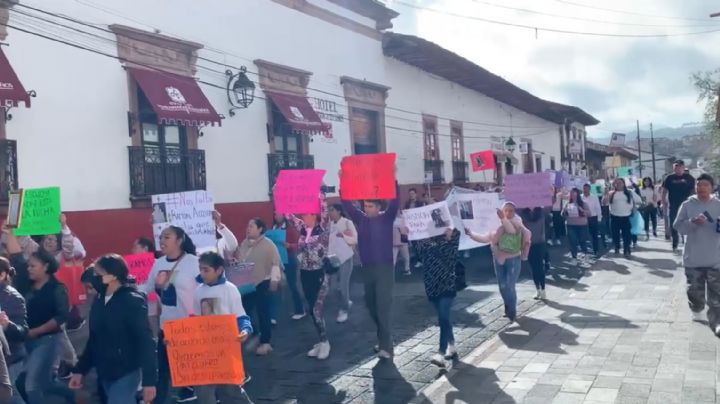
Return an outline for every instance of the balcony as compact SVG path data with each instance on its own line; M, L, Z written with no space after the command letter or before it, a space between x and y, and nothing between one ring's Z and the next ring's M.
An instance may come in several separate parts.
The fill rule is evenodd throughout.
M443 170L444 165L442 160L428 160L424 160L425 181L427 183L436 184L440 184L444 183L444 179Z
M311 155L305 155L294 153L272 153L267 155L268 157L268 168L269 188L271 190L275 183L276 178L280 170L307 169L314 169L314 157Z
M453 182L458 183L466 183L469 181L468 172L468 163L464 161L453 161Z
M146 199L152 195L206 189L206 178L205 155L204 150L183 150L179 148L146 146L128 146L129 156L129 168L131 199Z
M8 204L8 192L18 188L17 159L17 145L15 140L0 139L0 204Z

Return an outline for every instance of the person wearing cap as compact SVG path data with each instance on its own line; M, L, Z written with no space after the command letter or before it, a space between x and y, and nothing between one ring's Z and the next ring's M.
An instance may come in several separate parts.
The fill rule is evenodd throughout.
M494 260L494 265L499 289L505 305L505 315L511 322L515 322L517 315L517 300L516 285L521 269L521 262L528 260L532 234L524 225L520 217L515 214L516 208L514 203L506 202L497 212L501 225L496 230L486 234L476 234L466 228L466 234L476 242L490 244Z
M662 200L664 204L667 200L669 223L671 226L672 248L674 252L677 252L680 238L677 230L672 225L676 220L680 206L694 193L695 187L695 180L690 174L686 172L683 160L675 160L673 167L673 173L667 176L663 183L663 187Z
M149 403L155 399L158 379L158 370L155 346L147 317L148 313L145 294L128 285L129 271L124 259L116 254L108 254L98 259L94 266L95 275L92 280L93 288L99 293L91 308L89 337L84 351L72 372L69 387L73 389L82 389L84 376L93 368L97 369L98 378L110 404L119 404L134 403L138 385L143 387L143 401Z
M679 233L687 236L687 243L683 252L683 263L687 280L687 295L690 308L696 320L702 320L706 303L708 307L707 316L708 324L715 334L720 336L720 201L712 195L714 184L713 177L707 174L701 174L698 179L696 185L696 195L690 197L681 205L673 226Z

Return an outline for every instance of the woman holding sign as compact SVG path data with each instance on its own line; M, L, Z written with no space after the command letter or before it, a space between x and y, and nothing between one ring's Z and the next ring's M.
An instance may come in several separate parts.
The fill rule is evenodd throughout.
M329 292L329 276L325 271L325 261L328 255L328 247L330 235L330 227L328 223L327 205L321 194L321 215L304 215L302 219L292 216L291 217L300 235L298 243L299 249L299 263L301 283L316 330L320 341L308 352L307 356L323 360L327 359L330 353L330 345L327 337L324 316L324 302Z
M186 318L193 314L193 299L197 284L195 279L199 273L199 265L194 243L182 228L175 226L170 226L163 230L160 236L160 249L163 255L161 258L156 259L150 272L147 282L138 288L147 295L154 290L158 295L161 306L160 321L161 325L167 321ZM157 402L163 403L167 395L170 384L170 373L163 330L158 335L157 351L158 367ZM194 394L191 389L183 389L179 391L180 398L192 398Z
M521 261L527 260L531 243L531 233L523 224L521 218L515 214L515 205L511 202L506 202L497 213L502 225L496 230L484 235L476 234L466 228L466 234L477 242L490 244L494 259L494 265L499 289L505 305L505 315L512 322L516 321L517 311L517 302L516 283L520 273Z
M111 254L99 258L94 265L95 275L91 283L98 293L98 298L94 300L90 313L90 327L89 338L76 366L73 370L69 386L73 389L80 389L83 384L83 378L93 367L97 370L99 382L103 387L109 404L121 404L134 403L138 385L143 385L143 401L149 403L155 398L157 381L157 361L152 333L147 320L147 306L145 296L128 284L129 270L122 256Z
M448 228L444 234L426 239L418 240L416 245L419 257L423 264L423 277L426 295L435 308L437 313L440 330L439 352L432 356L431 362L439 367L446 367L446 359L454 358L457 354L454 345L454 337L450 317L450 313L457 290L456 275L456 266L458 258L458 249L460 237L459 231Z

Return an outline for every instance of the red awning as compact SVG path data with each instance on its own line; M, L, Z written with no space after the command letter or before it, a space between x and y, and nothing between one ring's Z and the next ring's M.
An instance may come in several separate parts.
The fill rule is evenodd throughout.
M0 106L13 107L17 107L19 102L23 101L26 107L30 107L30 97L19 80L2 49L0 47Z
M191 126L220 125L222 120L200 88L194 78L161 71L132 68L127 68L131 75L138 83L143 92L150 102L161 123L172 124L182 124Z
M272 101L288 122L294 131L309 135L328 132L330 128L329 124L323 123L318 115L306 98L301 96L275 92L265 91L265 93Z

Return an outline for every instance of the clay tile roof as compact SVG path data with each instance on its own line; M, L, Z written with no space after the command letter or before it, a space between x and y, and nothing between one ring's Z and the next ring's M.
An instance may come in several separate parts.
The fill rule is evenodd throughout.
M555 123L563 123L565 118L590 126L598 124L599 120L577 107L547 101L539 98L468 60L436 44L419 37L388 32L384 34L383 45L384 54L425 71L444 78L526 112Z

